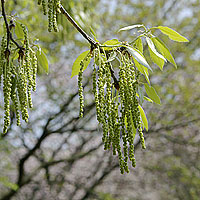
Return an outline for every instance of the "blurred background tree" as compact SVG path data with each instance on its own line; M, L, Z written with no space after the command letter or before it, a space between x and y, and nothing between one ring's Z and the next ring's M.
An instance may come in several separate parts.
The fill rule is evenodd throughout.
M115 37L121 40L131 41L135 31L116 33L119 28L129 25L142 23L150 27L160 25L169 26L187 37L190 41L187 45L171 42L170 43L164 35L162 39L167 44L175 58L178 66L177 71L171 64L166 64L162 73L156 66L153 66L154 74L150 77L162 100L162 105L158 106L150 103L144 105L149 121L149 131L145 135L148 149L144 151L137 151L139 141L135 140L137 165L129 174L120 175L117 158L112 156L112 152L104 152L101 140L101 130L96 121L94 100L91 94L92 86L90 79L92 71L90 66L84 73L84 77L86 104L86 110L84 118L78 119L79 111L76 77L70 79L71 67L75 59L88 45L82 38L64 18L59 18L60 33L47 33L47 20L33 0L25 1L13 0L6 2L6 9L8 14L17 15L18 19L27 25L30 33L42 46L48 56L50 67L49 75L41 75L37 81L37 91L34 95L33 100L35 110L31 111L29 123L23 124L20 128L15 125L15 116L12 117L12 124L7 135L1 140L0 169L0 199L38 199L67 199L71 200L96 199L106 200L119 199L125 200L136 199L140 200L165 199L198 200L200 195L200 136L199 132L200 120L200 94L199 90L200 80L200 31L200 13L199 0L170 0L166 1L150 0L137 1L127 0L98 1L93 0L71 1L63 1L65 7L81 26L89 33L91 26L95 31L98 39L102 42Z

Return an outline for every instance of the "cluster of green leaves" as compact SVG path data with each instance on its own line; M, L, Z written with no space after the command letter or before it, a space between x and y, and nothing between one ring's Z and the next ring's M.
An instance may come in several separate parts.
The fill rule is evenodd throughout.
M171 39L178 42L189 42L186 38L170 28L161 26L148 29L143 25L139 24L122 28L118 31L125 31L137 28L142 28L143 30L138 31L139 35L131 42L121 42L116 39L110 40L101 45L99 42L96 48L86 51L79 55L75 61L72 68L72 76L79 75L80 114L81 117L83 114L83 94L82 84L81 84L83 72L87 67L93 57L94 68L93 75L93 91L96 105L97 119L103 128L103 140L105 149L109 149L112 147L114 156L118 152L121 173L129 172L127 163L128 159L132 162L132 166L135 167L134 148L134 141L137 131L139 135L142 148L145 148L143 133L144 127L148 132L148 120L142 106L144 100L161 104L160 99L150 82L149 75L149 71L153 71L152 69L146 60L143 50L144 43L143 42L145 39L148 46L150 56L153 62L162 70L163 70L164 63L168 61L177 67L174 59L166 45L157 37L152 34L154 30L159 29L162 33L166 35ZM121 138L123 141L123 152L121 149ZM117 79L114 70L118 71ZM145 89L147 96L144 95L144 89ZM144 76L146 82L142 82Z

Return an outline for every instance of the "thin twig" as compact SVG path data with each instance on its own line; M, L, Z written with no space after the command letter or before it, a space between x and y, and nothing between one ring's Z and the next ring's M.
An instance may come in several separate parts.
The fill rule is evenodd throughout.
M7 19L5 11L5 5L4 7L5 3L5 0L1 0L2 12L2 13L6 27L7 35L7 47L6 49L8 52L9 48L9 44L10 40L18 47L16 48L23 49L23 47L22 47L13 39L12 34L10 30L10 29Z
M71 23L79 32L91 45L91 50L92 50L98 46L99 44L93 39L84 31L83 30L73 19L69 14L64 8L62 5L60 5L60 9L62 14L64 14ZM110 66L110 69L111 75L114 81L114 85L117 90L119 90L119 83L116 77L115 78L114 72L111 68ZM100 46L102 47L106 46L104 45L105 46ZM118 47L117 44L116 47Z
M91 48L96 48L98 44L95 40L90 37L81 27L77 24L69 14L64 8L61 4L60 9L61 13L64 14L71 23L78 31L91 45Z
M119 85L119 82L115 76L113 69L112 69L110 65L109 67L111 74L112 79L113 78L114 82L114 86L118 91L120 87Z

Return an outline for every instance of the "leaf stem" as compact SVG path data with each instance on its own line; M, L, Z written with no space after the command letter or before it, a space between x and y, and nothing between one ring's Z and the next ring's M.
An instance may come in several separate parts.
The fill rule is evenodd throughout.
M129 44L133 44L136 40L143 36L145 36L145 34L142 34L140 35L134 39L134 40L129 43Z

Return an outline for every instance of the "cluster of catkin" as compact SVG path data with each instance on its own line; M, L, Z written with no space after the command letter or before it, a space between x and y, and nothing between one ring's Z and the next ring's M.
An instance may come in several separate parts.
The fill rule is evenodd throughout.
M14 45L10 40L9 51L7 45L7 37L3 36L1 41L0 62L0 81L3 82L4 104L4 124L3 133L6 133L9 127L10 123L10 113L11 101L14 106L14 111L16 115L17 123L18 127L20 124L20 113L21 111L21 116L24 121L28 122L29 115L28 114L28 107L32 109L31 91L36 91L36 85L37 63L37 59L35 51L30 47L29 43L28 34L27 30L25 26L21 24L23 30L24 36L24 46L17 50L18 60L15 59L12 52L15 47Z
M138 100L136 96L136 92L138 84L139 73L136 69L130 55L126 52L117 51L119 63L119 78L118 82L119 88L116 88L113 82L111 63L107 59L107 55L101 52L99 48L96 48L93 53L94 60L93 77L93 91L95 99L97 119L102 126L103 130L103 135L102 140L104 144L104 149L106 150L112 148L114 155L118 154L121 173L129 172L128 165L128 159L132 162L132 166L135 167L134 146L134 140L137 131L139 135L142 148L146 149L145 146L144 139L142 129L142 123L140 115L139 106ZM80 116L84 115L83 114L83 99L82 76L84 65L84 59L81 64L78 81L79 88L80 106Z
M42 5L42 7L44 15L47 15L48 13L48 31L51 32L52 32L53 29L56 32L58 32L57 19L57 14L60 13L60 0L38 0L38 5Z

